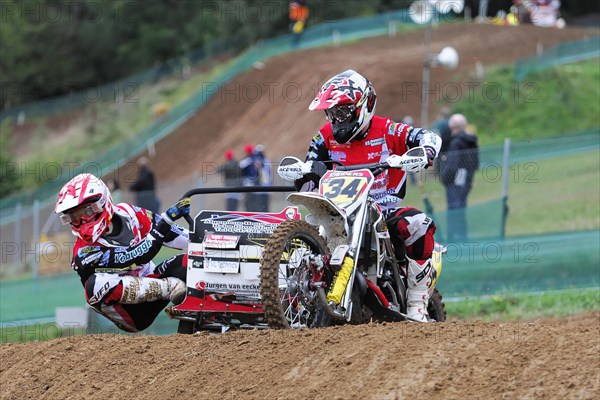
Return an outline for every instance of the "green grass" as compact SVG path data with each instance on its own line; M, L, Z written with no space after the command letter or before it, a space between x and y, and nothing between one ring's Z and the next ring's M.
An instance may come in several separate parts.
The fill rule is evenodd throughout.
M600 310L600 288L590 288L588 289L573 289L562 291L534 294L509 293L488 297L466 299L454 302L446 302L446 309L450 320L481 320L486 321L509 320L527 320L545 317L561 317Z
M528 75L520 82L516 81L514 75L515 70L513 66L502 66L488 69L483 82L473 92L474 96L463 96L459 102L451 105L453 111L463 113L477 129L480 144L500 144L506 136L518 140L556 136L568 133L575 133L600 127L600 59L595 59L573 64L567 64Z
M33 125L34 134L28 142L27 152L18 161L30 166L30 169L35 169L34 165L62 165L66 162L84 164L98 156L98 148L105 149L122 144L132 139L141 131L153 122L151 110L153 105L163 101L174 107L202 89L203 83L213 81L229 65L231 61L215 67L204 73L197 74L186 80L175 77L166 78L153 85L149 84L137 86L127 101L90 103L86 105L76 123L72 124L67 131L60 134L51 134L47 127L48 121L53 117L39 117L26 121ZM35 174L22 176L22 188L27 189L46 183ZM5 122L1 127L3 135L14 137L13 126ZM53 170L41 175L49 179L54 179Z
M509 208L506 231L507 236L595 229L600 228L600 154L596 151L547 159L528 162L512 163L509 178L508 204ZM468 199L468 205L477 205L501 198L502 190L502 179L495 178L495 171L479 170L476 175L472 191ZM422 175L421 179L425 182L425 189L436 213L442 212L447 208L444 188L433 175ZM415 186L408 186L405 204L424 209L419 189Z

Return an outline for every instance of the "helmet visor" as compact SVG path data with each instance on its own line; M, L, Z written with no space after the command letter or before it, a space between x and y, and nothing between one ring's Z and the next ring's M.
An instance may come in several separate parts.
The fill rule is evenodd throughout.
M77 226L83 223L89 222L93 220L96 216L98 214L103 211L99 201L93 203L87 204L81 207L76 208L72 210L69 210L59 216L63 225L70 224Z
M326 119L332 123L342 123L347 121L352 118L357 108L353 105L340 105L329 109L325 109Z

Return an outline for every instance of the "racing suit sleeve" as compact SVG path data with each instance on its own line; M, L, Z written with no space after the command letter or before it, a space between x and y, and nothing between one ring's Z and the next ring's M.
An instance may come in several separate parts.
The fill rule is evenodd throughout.
M82 282L85 282L92 274L101 272L114 273L123 272L132 269L136 266L145 264L151 261L159 251L165 242L170 243L176 242L179 236L166 221L161 219L158 223L154 224L149 233L138 243L132 246L114 247L106 247L93 245L81 247L74 256L72 263L73 267L77 272Z
M325 140L320 131L311 140L305 161L306 162L312 161L313 162L325 161L329 160L329 151L327 148ZM310 191L314 190L318 187L318 183L320 179L319 175L315 173L310 173L299 179L293 183L297 191Z
M188 230L175 223L172 223L170 232L165 236L164 245L171 248L178 249L182 250L187 249L189 234ZM158 214L153 214L153 226L157 226L164 219Z

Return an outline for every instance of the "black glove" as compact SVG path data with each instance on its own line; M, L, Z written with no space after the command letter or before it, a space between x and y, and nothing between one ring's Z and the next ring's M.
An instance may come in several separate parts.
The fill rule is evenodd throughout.
M190 205L191 201L189 197L184 197L168 209L162 214L163 219L170 224L174 223L178 219L190 213Z
M73 266L80 276L88 276L94 273L95 269L106 265L107 261L104 257L104 253L101 247L97 246L87 246L79 249L73 261Z

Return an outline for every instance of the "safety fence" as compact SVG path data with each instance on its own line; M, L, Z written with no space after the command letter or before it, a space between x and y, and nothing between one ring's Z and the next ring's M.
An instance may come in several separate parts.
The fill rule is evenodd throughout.
M123 143L98 154L95 158L73 168L69 174L63 174L40 187L0 200L0 214L8 208L14 208L17 203L26 204L33 204L34 200L44 201L54 196L61 186L73 176L81 172L100 171L104 174L109 173L148 148L148 143L156 143L181 125L208 101L215 93L214 87L220 87L233 79L240 74L255 67L257 62L264 61L271 57L285 54L300 49L305 49L329 45L337 45L343 42L387 34L393 35L403 25L416 25L410 20L407 9L373 16L326 22L309 28L303 33L299 42L290 34L262 41L223 66L210 76L210 85L205 85L184 101L174 107L166 114ZM115 92L110 88L121 87L125 84L150 84L160 77L163 72L154 68L135 76L124 79L120 86L119 82L107 84L107 90L98 92L111 94ZM55 100L57 110L64 104L75 102L72 98L82 99L86 98L86 91L82 93ZM36 105L31 105L32 109L43 109L43 103ZM15 110L1 118L12 117L19 111ZM211 54L225 46L202 53ZM207 57L195 56L201 61ZM165 74L172 73L167 67Z
M594 36L588 39L565 43L562 43L542 52L541 54L517 61L515 65L515 78L519 81L525 78L528 74L550 68L554 66L591 59L600 57L600 36Z
M566 190L562 183L574 183L576 178L569 177L569 172L574 166L581 165L581 157L585 156L590 167L594 167L593 158L600 148L600 132L586 132L580 135L546 139L539 139L512 143L507 155L508 171L504 171L504 147L500 145L485 146L479 149L480 166L474 177L473 190L469 196L468 208L447 212L446 207L446 198L443 187L438 176L427 169L417 177L424 185L431 208L423 204L418 188L409 182L405 204L421 208L433 217L438 227L438 240L448 240L448 220L454 218L453 214L462 213L468 226L468 238L477 240L498 239L508 235L536 233L521 222L523 218L528 218L533 211L538 212L544 203L528 205L531 201L556 202L566 196L556 190ZM32 205L17 205L2 211L0 230L1 259L0 278L26 274L40 276L64 271L69 262L73 239L68 229L62 225L53 211L56 191L48 201L36 202ZM222 187L223 183L219 174L197 170L192 177L175 181L162 181L157 183L156 193L163 208L178 200L180 196L191 188L202 187ZM193 197L195 209L223 209L225 205L224 195L203 195ZM568 191L570 198L590 198L598 179L590 176L591 181L570 185ZM284 194L278 193L271 196L271 211L280 211L286 204ZM132 192L125 191L114 192L115 201L135 202ZM271 167L277 185L286 184L277 175L275 170L278 160L273 160ZM509 178L507 183L508 197L503 199L504 177ZM509 207L507 215L505 204ZM562 180L557 182L559 174Z
M446 243L448 251L444 257L442 273L437 286L445 297L476 297L490 295L500 295L504 293L522 293L573 288L600 287L600 234L598 230L547 235L515 237L495 241L487 240ZM31 334L42 335L39 331L27 326L52 322L57 307L87 307L84 299L83 288L75 272L36 280L0 281L0 327L26 334L28 329ZM163 314L144 334L167 334L176 332L177 322L170 320ZM94 333L106 332L119 333L109 321L95 315L87 324L87 331ZM74 321L61 329L78 327Z

